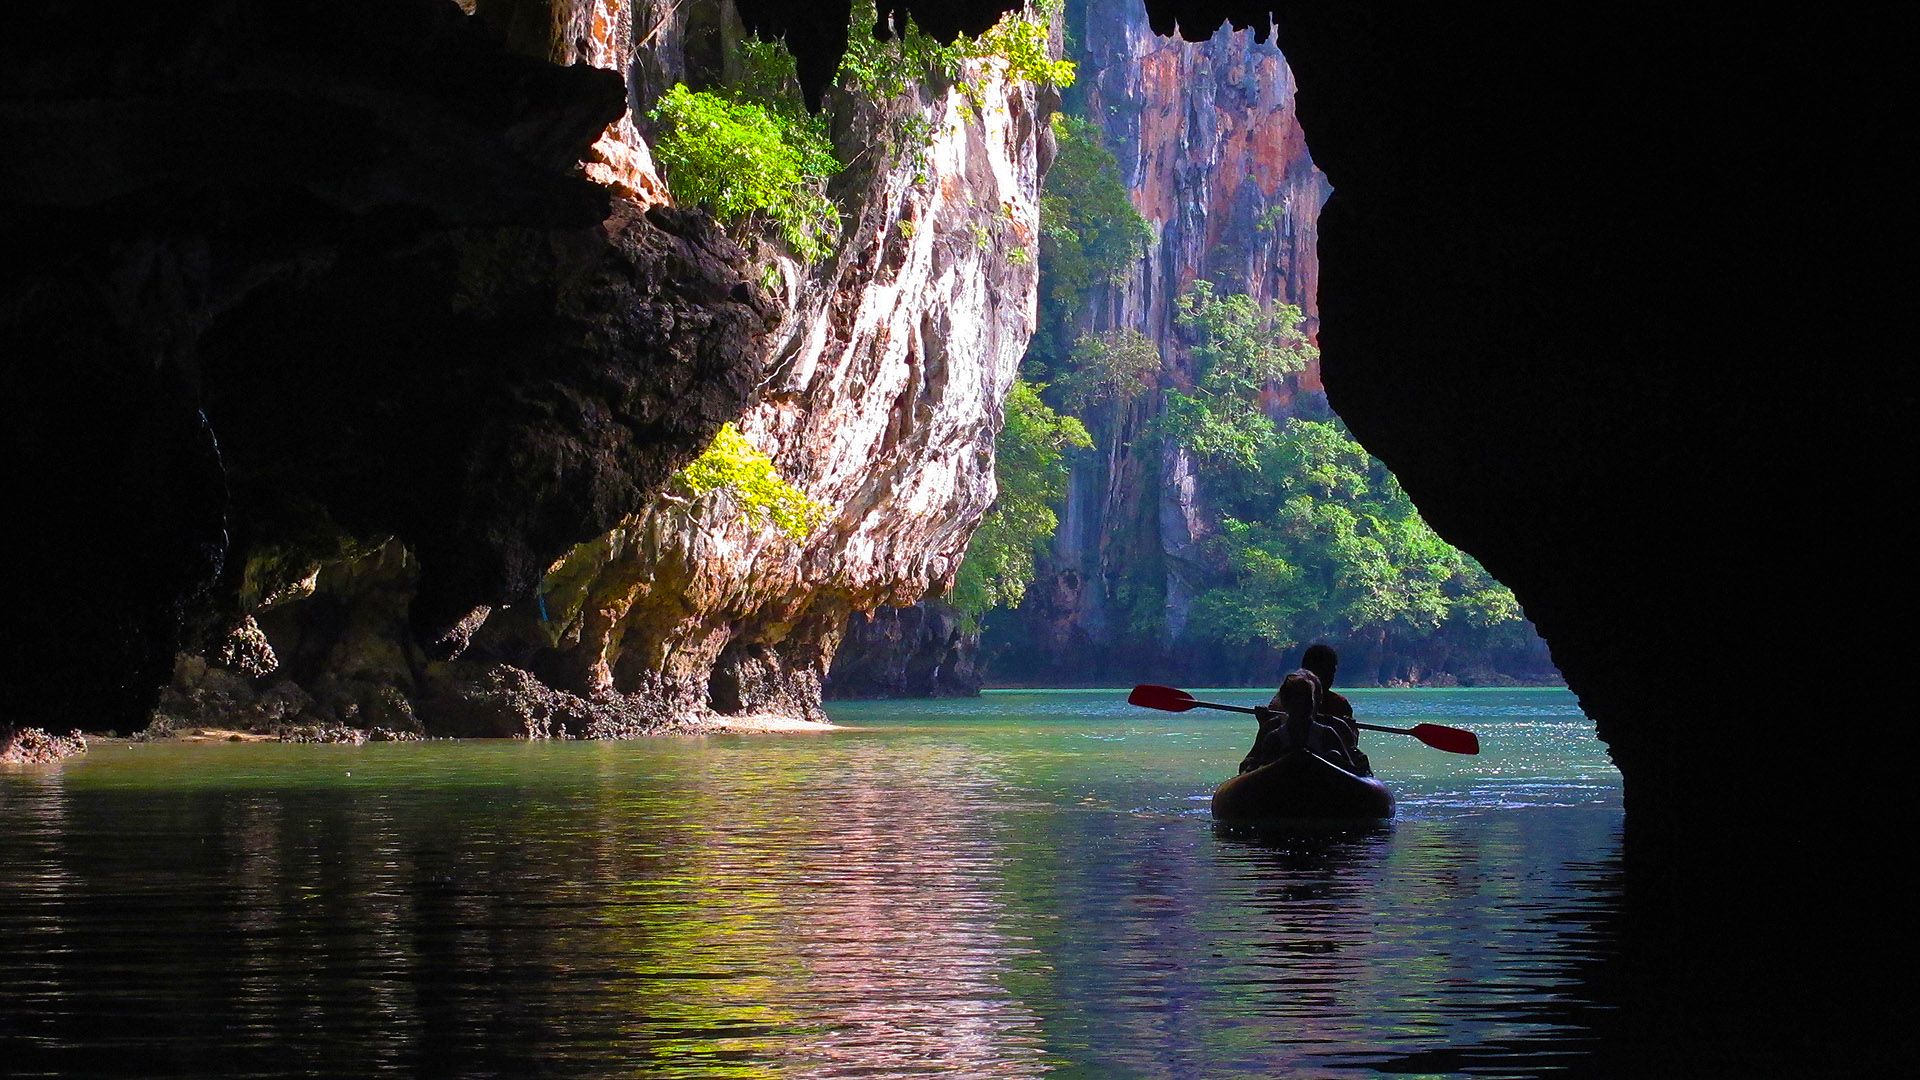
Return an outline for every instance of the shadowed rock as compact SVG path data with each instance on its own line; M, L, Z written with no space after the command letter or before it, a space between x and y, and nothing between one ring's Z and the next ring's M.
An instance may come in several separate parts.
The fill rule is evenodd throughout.
M700 215L618 203L574 168L626 104L618 75L511 55L455 6L430 0L35 10L10 34L0 81L0 128L9 151L0 179L0 238L11 253L0 281L0 316L9 350L4 389L21 414L9 433L18 469L13 500L49 524L29 532L25 561L43 580L20 596L1 713L121 729L139 726L180 645L221 639L256 603L341 553L397 535L421 560L411 627L431 650L456 652L474 611L526 598L548 563L632 510L749 401L772 309L740 276L743 256Z

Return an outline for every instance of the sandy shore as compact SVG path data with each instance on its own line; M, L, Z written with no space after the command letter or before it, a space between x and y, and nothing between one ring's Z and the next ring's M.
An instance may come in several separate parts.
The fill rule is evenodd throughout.
M190 730L173 732L165 741L173 741L194 743L211 742L272 742L280 740L277 735L218 728L199 728Z
M661 732L659 736L727 734L773 734L822 733L849 730L830 722L817 722L786 716L761 714L752 716L709 717L695 722L685 728ZM286 741L276 734L210 727L177 730L152 743L216 744L233 743L276 743ZM87 736L88 742L99 744L135 743L147 740L93 733Z
M98 734L52 740L40 731L20 732L0 732L0 764L49 764L65 758L85 754L90 743L95 747L145 743L146 739ZM840 725L779 715L764 714L748 716L708 716L684 728L660 733L666 735L765 734L825 733L848 730ZM173 731L152 743L212 744L286 742L280 735L214 727L198 727ZM349 740L296 740L317 745Z
M717 717L704 721L695 733L793 733L841 731L846 729L830 722L819 722L784 716L759 715L736 717Z

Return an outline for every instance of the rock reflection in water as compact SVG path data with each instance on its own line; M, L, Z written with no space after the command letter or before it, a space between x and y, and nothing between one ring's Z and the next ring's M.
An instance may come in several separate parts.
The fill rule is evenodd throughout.
M382 762L361 751L346 755L372 787L358 791L270 747L247 750L275 760L261 774L198 790L66 788L58 772L6 787L6 914L0 937L9 1072L202 1075L223 1072L642 1072L655 1075L797 1074L942 1070L983 1077L1035 1074L1038 1024L996 979L1012 944L1000 933L991 803L996 781L977 755L753 760L727 749L682 755L672 775L637 770L629 747L393 748ZM440 756L495 755L490 782L473 786ZM28 965L60 935L72 944ZM583 753L597 757L592 770L568 774Z
M1402 806L1391 828L1320 836L1218 833L1205 815L1206 792L1244 751L1238 729L1104 712L1101 698L1061 693L917 706L914 722L820 738L665 739L637 744L104 747L50 771L0 773L0 1052L8 1075L725 1075L1207 1076L1602 1071L1611 1063L1661 1062L1661 1024L1620 1019L1648 982L1624 959L1618 794L1591 760L1553 755L1559 725L1585 736L1576 712L1540 695L1461 695L1497 756L1450 763L1380 746ZM1566 708L1568 719L1498 713L1500 703ZM1370 700L1375 712L1453 697Z

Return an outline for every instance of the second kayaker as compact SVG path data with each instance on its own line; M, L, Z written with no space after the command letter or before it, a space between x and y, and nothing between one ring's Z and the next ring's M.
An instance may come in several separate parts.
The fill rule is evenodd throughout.
M1244 773L1260 767L1301 746L1351 771L1356 771L1341 729L1320 720L1321 690L1320 681L1314 673L1303 668L1287 674L1268 707L1255 709L1260 726L1253 747L1243 760L1239 771Z
M1313 673L1319 681L1321 690L1318 711L1319 719L1340 731L1344 739L1348 756L1355 767L1353 771L1361 775L1371 775L1372 771L1367 756L1358 748L1358 729L1354 724L1353 708L1349 700L1332 689L1338 666L1337 652L1326 643L1315 643L1306 650L1301 662L1302 668Z

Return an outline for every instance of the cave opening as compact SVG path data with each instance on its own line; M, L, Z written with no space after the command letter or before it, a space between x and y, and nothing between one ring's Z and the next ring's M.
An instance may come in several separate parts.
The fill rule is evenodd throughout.
M261 642L284 634L291 671L324 690L331 718L445 716L446 734L619 735L658 730L722 704L819 708L819 680L850 613L895 611L951 577L964 539L926 507L988 511L993 423L909 407L934 388L949 405L1019 400L1031 431L1093 464L1070 474L1060 533L1091 553L1032 590L1087 634L1257 620L1208 593L1208 574L1293 568L1270 484L1233 480L1238 546L1194 544L1209 489L1194 447L1145 461L1125 449L1169 432L1115 406L1144 338L1210 451L1326 453L1381 490L1388 482L1342 446L1306 380L1306 345L1323 350L1326 399L1432 523L1515 589L1625 780L1625 872L1590 875L1605 915L1560 929L1619 943L1567 976L1605 1072L1885 1060L1893 1004L1855 964L1898 944L1897 890L1878 880L1910 819L1905 778L1863 736L1906 714L1890 621L1907 544L1887 510L1910 485L1911 377L1879 371L1899 343L1901 239L1882 209L1905 201L1882 110L1894 39L1871 19L1726 20L1704 12L1373 10L1345 4L1148 0L1149 32L1237 25L1217 62L1250 71L1266 34L1300 78L1296 111L1334 200L1275 124L1226 129L1224 112L1101 96L1100 134L1179 157L1192 124L1275 184L1173 233L1179 256L1100 296L1014 398L1032 315L979 282L1033 286L1043 207L1021 181L1086 149L1043 86L983 106L961 90L883 118L771 110L805 146L856 138L877 119L929 136L928 184L860 158L778 215L763 206L753 244L671 201L639 138L686 69L629 63L650 17L678 4L308 1L255 10L31 11L2 50L5 377L28 581L12 595L2 727L141 729L163 688L282 720L319 700L260 694ZM124 803L80 780L6 789L39 822L141 811L228 840L222 859L337 866L219 801ZM739 27L793 46L781 94L818 107L856 34L795 5L740 0ZM939 373L880 346L951 333L955 320L886 317L828 294L879 293L914 274L943 283L919 298L982 330L986 364L943 353ZM8 865L44 865L52 892L113 882L126 850L65 853L36 829L6 830ZM963 619L896 615L880 635L926 644L900 678L930 684L965 667ZM1091 645L1091 663L1253 682L1267 652L1130 653ZM1003 2L876 4L875 20L944 40L994 27ZM365 822L417 852L423 911L481 867L452 833L426 838ZM1240 363L1301 366L1259 400L1273 443L1249 413L1209 411L1209 378ZM1270 852L1223 845L1276 879L1336 871L1353 849ZM886 211L848 216L845 272L824 286L828 220L853 193ZM737 111L719 24L718 74L673 122ZM915 467L852 479L835 453L866 437ZM342 561L392 573L356 580L377 603L352 611L313 568ZM1299 307L1297 325L1254 303L1268 355L1237 346L1241 296ZM1383 681L1450 663L1383 648L1353 658ZM827 532L835 558L788 540L849 509L880 523ZM1510 1046L1473 1056L1407 1057L1403 1069L1499 1068ZM1101 409L1083 448L1058 416L1069 392ZM220 681L180 685L182 653L230 665ZM1115 77L1180 81L1199 70L1172 56ZM1329 891L1297 877L1254 901L1291 904ZM1297 292L1301 243L1318 232L1317 290ZM812 410L834 383L879 406ZM1529 886L1493 875L1484 906ZM975 811L970 773L941 792ZM1189 201L1147 182L1142 200Z

